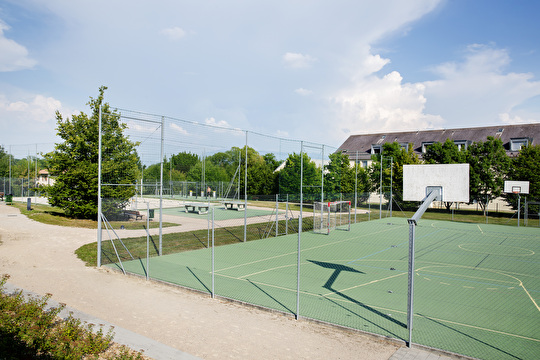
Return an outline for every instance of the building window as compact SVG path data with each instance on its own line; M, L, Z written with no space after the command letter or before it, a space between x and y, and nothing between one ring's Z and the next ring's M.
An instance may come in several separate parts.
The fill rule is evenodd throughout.
M526 147L529 143L529 139L527 138L514 138L510 140L510 150L513 151L518 151L522 149L522 147Z
M463 151L467 150L468 145L468 141L462 140L458 140L454 141L454 143L458 148L459 151Z
M427 147L433 144L435 142L422 142L422 146L421 147L422 149L422 153L426 153L427 149Z
M406 151L407 153L408 151L409 144L407 143L399 143L400 147Z
M378 154L382 153L382 146L380 145L372 145L371 148L371 154Z

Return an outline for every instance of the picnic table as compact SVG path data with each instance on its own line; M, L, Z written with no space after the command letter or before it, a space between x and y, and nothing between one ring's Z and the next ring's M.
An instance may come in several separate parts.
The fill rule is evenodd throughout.
M229 210L234 210L241 211L245 210L245 202L241 201L223 201L223 203L226 209Z
M190 212L193 213L203 214L207 214L210 206L208 203L185 203L184 205L186 214Z

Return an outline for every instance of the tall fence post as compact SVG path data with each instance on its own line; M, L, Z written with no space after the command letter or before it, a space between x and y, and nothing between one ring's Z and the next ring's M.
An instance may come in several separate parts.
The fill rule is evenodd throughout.
M98 121L99 121L98 130L99 134L98 139L98 214L97 218L98 222L98 227L97 252L97 267L101 267L102 243L102 221L101 217L102 213L102 202L101 193L102 173L101 169L102 165L102 107L100 104L99 108L99 112Z
M301 141L301 148L300 155L301 159L300 166L301 164L300 175L300 210L298 230L297 260L297 291L296 312L295 317L297 321L300 316L300 275L301 253L301 236L302 230L303 224L302 226L303 208L303 141Z
M248 131L246 131L246 143L245 148L246 146L245 153L245 184L244 188L245 192L244 197L244 242L248 241L247 240L247 176L248 156Z
M161 145L160 156L160 177L159 200L160 198L159 205L159 217L160 215L159 224L159 256L163 255L162 254L162 236L163 202L163 169L164 147L164 118L162 115L161 120L161 137L160 141Z

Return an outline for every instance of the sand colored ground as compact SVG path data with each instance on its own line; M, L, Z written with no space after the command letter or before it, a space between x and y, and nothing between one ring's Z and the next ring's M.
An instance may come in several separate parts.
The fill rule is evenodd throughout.
M388 359L396 352L398 345L360 334L293 318L248 307L181 289L156 283L106 270L87 267L75 256L74 251L83 244L96 241L96 231L92 230L45 225L28 219L16 209L1 202L0 207L0 274L10 274L10 282L22 288L41 294L52 293L54 300L155 340L204 359L222 358L247 359ZM181 228L185 230L198 225L185 218Z

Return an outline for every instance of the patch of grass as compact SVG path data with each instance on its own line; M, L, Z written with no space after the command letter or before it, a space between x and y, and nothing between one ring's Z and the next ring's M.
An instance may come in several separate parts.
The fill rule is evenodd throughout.
M98 224L96 220L78 219L68 217L63 209L58 208L47 205L36 204L32 205L32 210L28 211L26 204L20 203L13 203L13 206L19 209L21 213L31 219L45 224L80 228L97 229ZM138 230L146 228L146 220L129 221L111 221L111 225L116 229L120 229L123 225L125 229L132 230ZM159 228L159 221L150 221L150 228ZM163 227L179 226L179 224L164 222Z
M0 279L0 358L5 359L64 359L68 360L88 358L101 359L143 359L142 353L134 351L124 346L110 354L109 350L114 336L112 327L106 334L102 328L94 329L93 325L84 323L70 314L68 318L63 320L58 317L59 312L66 306L47 308L47 303L52 295L48 293L45 297L25 298L21 291L11 295L4 294L3 288L9 276L4 274Z
M112 242L108 239L103 241L102 246L102 264L118 262L116 251L122 261L134 258L146 258L147 254L147 240L146 236L132 238L122 239L122 244L114 238L114 248ZM211 242L211 232L210 237L207 229L192 231L167 234L162 234L162 249L163 255L199 249L207 247ZM244 236L244 225L231 227L214 229L214 242L215 246L220 246L235 243L243 242ZM258 240L262 238L275 236L275 229L268 227L268 223L260 223L247 225L246 236L246 241ZM77 249L74 253L88 266L96 266L97 262L97 242L84 245ZM159 247L159 240L157 236L150 236L150 256L157 256ZM298 226L298 219L293 219L288 222L289 227L287 232L290 234L297 232ZM312 218L304 218L302 224L304 231L310 231L313 227L313 222ZM285 233L286 222L283 220L279 222L279 233Z

